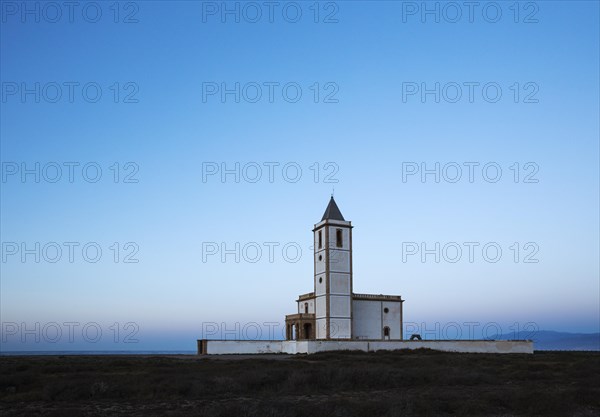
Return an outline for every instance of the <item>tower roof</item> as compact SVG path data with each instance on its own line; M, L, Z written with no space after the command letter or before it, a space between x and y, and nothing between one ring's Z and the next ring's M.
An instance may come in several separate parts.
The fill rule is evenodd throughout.
M333 197L334 196L332 196L321 220L323 220L322 221L327 219L334 220L338 220L345 221L345 220L338 207Z

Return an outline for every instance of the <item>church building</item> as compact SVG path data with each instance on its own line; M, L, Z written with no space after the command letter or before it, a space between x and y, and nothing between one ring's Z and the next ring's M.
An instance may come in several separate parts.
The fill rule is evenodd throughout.
M319 352L352 350L370 352L383 350L420 349L424 348L452 352L485 353L533 353L533 342L529 340L427 340L414 339L403 340L403 301L400 295L360 294L353 292L353 267L352 226L350 221L346 221L332 196L320 222L314 225L314 260L313 291L299 296L297 300L297 312L286 316L285 325L286 340L265 340L261 339L241 340L197 339L198 355L246 354L311 354Z
M352 241L352 226L350 221L346 221L332 196L320 222L314 225L314 264L313 291L299 296L297 300L297 313L286 316L286 340L403 340L402 311L403 301L400 295L358 294L353 292Z

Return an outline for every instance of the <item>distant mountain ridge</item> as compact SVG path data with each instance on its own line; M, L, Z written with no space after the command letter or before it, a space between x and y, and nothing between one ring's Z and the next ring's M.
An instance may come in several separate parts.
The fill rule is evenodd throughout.
M535 332L527 331L521 331L521 332L492 336L492 339L500 340L529 339L534 341L534 350L575 350L600 351L600 333L575 333L551 331L539 331Z

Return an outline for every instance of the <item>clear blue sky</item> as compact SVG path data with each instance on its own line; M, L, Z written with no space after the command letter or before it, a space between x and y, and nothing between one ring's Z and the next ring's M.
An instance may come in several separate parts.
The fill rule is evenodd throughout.
M501 15L494 24L495 10L474 10L471 23L466 5L458 22L446 3L439 3L440 18L420 12L421 2L321 2L316 16L314 2L281 2L270 19L266 6L255 23L256 9L241 2L239 24L231 14L221 15L222 2L120 2L117 17L112 3L97 3L74 10L72 23L64 3L60 18L43 3L28 3L40 13L22 15L21 2L3 2L0 34L2 96L0 126L3 169L1 212L3 252L0 307L2 322L50 329L47 323L79 322L73 342L46 343L52 336L20 341L22 329L3 328L2 350L95 349L194 349L204 323L282 322L285 314L294 313L296 295L312 290L311 230L324 211L333 187L341 213L354 224L354 292L400 294L405 298L405 321L413 323L499 323L506 334L512 324L534 322L540 329L591 332L599 329L599 6L595 1L518 3L518 16L512 2L500 2ZM436 242L480 242L472 264L465 250L459 262L401 255L406 241L433 248ZM229 249L257 241L264 254L256 263L230 256L202 256L207 242L225 243ZM439 182L415 175L402 179L404 162L449 168ZM203 177L203 169L222 165L246 167L238 183L231 174L222 182L219 174ZM97 344L82 339L80 328L97 322L104 335ZM495 264L482 258L481 246L495 241L504 252ZM103 252L96 264L82 258L81 247L95 241ZM486 181L480 169L490 161L502 169L502 177L495 183ZM10 242L33 248L40 242L40 263L30 254L23 261ZM289 241L304 251L297 262L286 261L280 250ZM128 322L137 324L137 344L122 344ZM413 87L433 89L439 82L439 104L433 95L405 94ZM213 87L234 89L239 82L241 96L210 94ZM482 85L500 86L503 95L494 103L494 91L483 97ZM40 163L40 183L30 173L22 181L23 162L28 170ZM454 173L452 161L463 167L463 176L456 184L447 180ZM51 241L59 243L64 251L56 263L46 261L55 254ZM273 262L269 262L265 242L278 242ZM72 264L64 242L78 242ZM477 162L473 183L468 180L467 162ZM136 249L137 263L123 263L123 257ZM103 175L96 183L88 182L98 165ZM262 178L253 183L255 163L262 167ZM520 262L514 262L514 241L520 244ZM537 263L522 262L535 248ZM275 163L273 182L269 181L267 163ZM303 170L300 180L291 183L297 165ZM76 164L72 183L68 179L70 161ZM119 243L119 262L114 263L114 241ZM524 182L525 175L534 171L537 182ZM54 183L56 164L62 167L62 177ZM122 329L115 344L113 322ZM294 102L295 86L301 87L302 96ZM96 4L103 15L93 24ZM519 164L519 182L514 182L515 162ZM457 84L463 95L453 104ZM103 94L94 104L95 86ZM474 99L469 101L469 85L474 85ZM257 84L263 95L254 102ZM283 98L282 85L292 85ZM86 178L80 170L90 162ZM303 15L293 24L298 7ZM287 178L281 169L290 162Z

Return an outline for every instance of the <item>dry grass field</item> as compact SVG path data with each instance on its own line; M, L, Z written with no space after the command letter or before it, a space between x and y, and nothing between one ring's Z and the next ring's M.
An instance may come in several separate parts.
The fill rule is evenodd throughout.
M0 415L5 416L184 416L294 416L327 417L378 416L544 416L600 416L600 354L592 352L537 352L531 355L454 354L422 350L372 353L323 353L309 356L239 357L216 358L191 356L60 356L0 357Z

